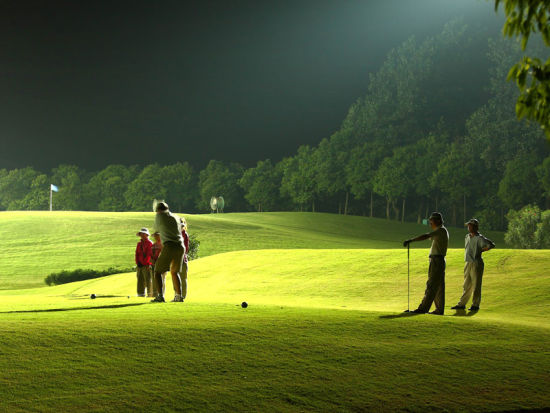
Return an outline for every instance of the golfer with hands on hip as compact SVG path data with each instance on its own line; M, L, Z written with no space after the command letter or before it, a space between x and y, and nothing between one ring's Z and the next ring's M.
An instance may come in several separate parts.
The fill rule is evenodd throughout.
M420 241L430 239L432 240L429 256L430 264L429 263L428 279L424 297L421 303L417 309L412 311L414 313L428 313L433 302L435 305L435 310L429 314L444 315L445 293L445 269L446 265L445 258L447 250L449 237L448 231L445 227L441 213L437 212L433 212L429 218L429 223L432 231L428 233L420 235L414 238L404 241L403 245L406 247L412 242Z
M469 299L473 292L472 304L469 311L478 311L481 303L481 294L482 278L484 270L484 262L482 258L482 252L485 252L495 247L495 243L479 233L479 221L473 217L465 224L468 228L468 233L465 237L465 257L464 278L463 293L457 305L450 308L456 310L464 310Z

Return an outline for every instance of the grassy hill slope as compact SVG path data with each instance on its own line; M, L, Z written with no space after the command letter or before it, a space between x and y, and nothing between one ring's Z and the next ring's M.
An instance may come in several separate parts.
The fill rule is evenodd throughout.
M427 315L409 316L401 312L406 306L406 252L402 250L244 250L221 254L191 262L187 303L148 304L148 300L134 297L135 275L130 273L53 287L0 292L0 328L3 332L0 368L3 372L4 397L0 398L0 411L67 411L160 411L327 411L466 411L489 412L550 407L546 376L550 366L550 325L547 316L550 287L550 254L546 251L496 250L487 254L482 311L476 314L448 312L444 317ZM411 308L421 300L426 276L426 250L412 250L411 255ZM447 308L457 300L461 287L462 250L451 250L448 258ZM251 305L245 310L237 305L245 299ZM99 295L94 301L88 297L91 292Z
M45 275L62 270L81 268L104 269L109 267L128 268L134 266L133 255L138 238L134 234L143 226L153 228L154 213L51 212L40 212L0 212L0 237L5 240L2 255L9 265L0 267L0 289L24 288L42 286ZM233 214L184 215L188 221L191 233L196 234L201 242L200 255L204 257L224 252L244 250L271 249L348 249L353 248L402 249L401 243L404 239L427 231L427 226L360 217L317 213L245 213ZM465 230L451 227L451 247L462 248ZM487 233L499 247L503 247L503 233ZM414 248L425 248L429 242L412 244Z

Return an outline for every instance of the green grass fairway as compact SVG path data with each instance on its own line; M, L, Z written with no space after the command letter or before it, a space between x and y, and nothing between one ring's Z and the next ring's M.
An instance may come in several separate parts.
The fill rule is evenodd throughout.
M45 277L52 272L82 268L103 269L113 266L119 268L133 267L135 246L138 240L135 234L143 226L153 228L154 213L44 212L0 212L0 237L5 240L2 255L10 265L0 267L0 289L25 288L43 286ZM313 249L370 248L382 249L393 248L402 249L403 240L427 231L427 226L376 219L319 213L244 213L230 214L185 215L192 233L196 234L201 241L200 256L204 257L224 252L265 249ZM450 228L452 247L462 248L465 230L461 228ZM488 236L495 241L501 249L504 245L502 233L488 232ZM412 244L412 248L425 248L430 244L426 242Z
M111 412L159 411L346 412L471 412L540 411L550 408L548 373L550 369L550 328L548 299L550 292L550 251L496 249L485 254L486 269L481 311L476 314L447 310L458 301L462 285L463 249L451 248L447 257L446 316L403 314L407 304L407 251L391 238L403 239L422 230L422 226L389 224L381 220L320 214L228 214L188 217L209 255L190 263L188 300L184 303L151 304L148 299L135 297L136 279L133 272L52 287L40 286L43 279L21 272L10 279L10 289L0 290L0 412L56 411ZM68 262L78 262L85 253L98 256L86 266L94 266L129 249L130 263L137 238L134 234L153 214L53 213L1 213L3 236L9 235L8 252L18 267L26 261L45 272ZM426 247L410 250L411 309L422 299L428 263ZM42 248L36 248L28 228L33 227ZM240 307L242 300L249 303L247 310ZM498 246L500 234L491 234ZM173 286L167 282L167 298Z

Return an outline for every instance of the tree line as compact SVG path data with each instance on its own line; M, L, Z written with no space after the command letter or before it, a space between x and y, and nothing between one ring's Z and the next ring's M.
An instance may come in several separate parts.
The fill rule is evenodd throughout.
M442 211L449 225L462 225L466 218L474 216L481 220L484 228L505 229L507 212L530 204L550 208L550 152L544 133L537 123L517 122L514 105L519 92L512 82L506 82L508 70L523 54L519 44L496 37L487 41L484 34L455 21L448 24L440 34L419 42L412 38L390 52L378 72L370 75L367 93L352 104L340 128L316 146L300 146L295 154L276 162L266 159L251 167L213 160L198 172L188 161L169 165L152 164L144 166L109 165L101 171L89 172L74 165L61 165L45 174L30 167L0 171L0 208L6 210L43 210L49 208L49 186L51 182L60 188L54 196L54 208L63 210L150 211L154 199L165 199L175 211L193 213L210 211L209 203L212 196L224 196L226 212L249 211L323 211L419 222L433 210ZM530 52L549 53L542 43L532 42Z

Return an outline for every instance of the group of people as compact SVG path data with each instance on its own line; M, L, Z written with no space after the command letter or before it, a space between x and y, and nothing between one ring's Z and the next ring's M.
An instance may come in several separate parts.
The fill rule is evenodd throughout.
M156 207L154 243L149 240L150 233L147 228L143 228L136 234L141 238L136 247L135 258L137 269L137 295L141 297L153 297L152 302L165 302L165 273L170 271L175 294L173 302L183 302L187 294L187 283L189 238L185 220L170 212L166 202L159 202ZM404 241L403 246L408 247L413 242L431 239L432 242L429 255L428 279L424 296L418 308L411 312L416 313L428 313L434 303L436 309L429 314L443 315L445 303L445 259L449 238L441 213L435 212L428 218L432 231ZM473 295L470 311L479 311L481 300L481 290L484 267L482 253L495 247L495 243L479 233L479 221L474 218L467 222L468 233L465 238L465 257L463 293L457 305L450 308L456 310L464 310L471 296Z
M418 308L411 312L415 313L428 313L433 303L436 309L429 314L443 315L445 302L445 272L446 264L445 259L449 237L448 232L444 225L442 214L434 211L429 218L429 223L432 231L404 241L403 245L407 247L413 242L431 239L432 243L429 255L429 262L428 279L424 297ZM481 254L495 247L495 243L479 233L479 221L473 217L465 224L468 228L468 233L465 238L465 257L463 293L457 305L450 308L454 310L465 310L466 305L473 293L472 304L468 311L479 312L481 301L481 291L484 263Z
M187 295L187 284L189 237L187 231L187 225L185 220L170 212L168 205L164 202L160 202L156 205L155 230L153 234L155 242L150 241L148 228L142 228L137 234L141 239L137 244L135 254L135 260L137 268L137 296L142 297L153 297L152 302L165 302L165 273L170 271L175 294L173 302L184 302Z

